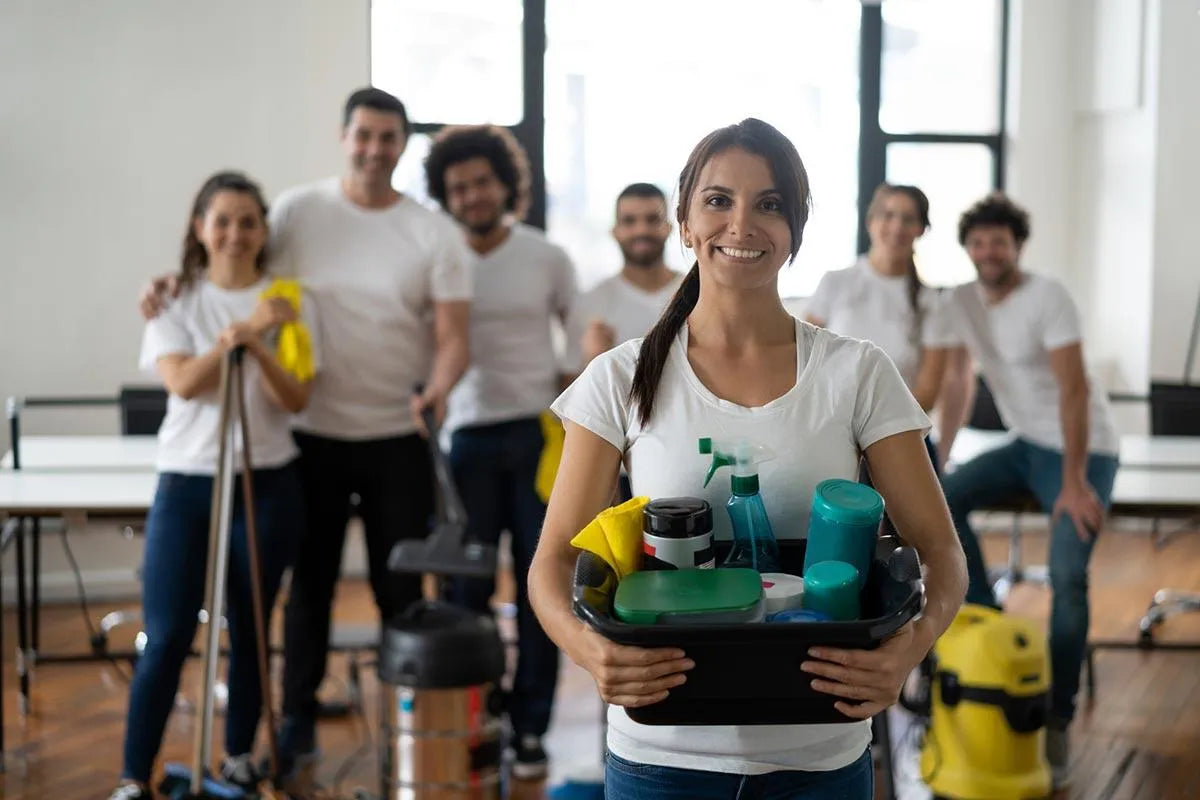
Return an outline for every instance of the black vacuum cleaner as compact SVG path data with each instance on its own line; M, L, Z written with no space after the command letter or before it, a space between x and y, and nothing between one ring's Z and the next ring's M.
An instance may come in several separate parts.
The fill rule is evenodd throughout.
M261 786L256 795L249 795L239 787L219 780L210 770L214 708L214 689L220 645L220 621L223 614L233 512L235 422L240 424L242 484L260 684L262 688L263 716L268 736L270 773L274 778L278 771L278 754L269 679L266 620L264 613L254 509L252 467L244 390L243 347L230 350L222 362L220 385L220 438L217 470L213 484L207 569L205 607L208 611L208 623L201 649L204 668L200 691L199 716L191 765L168 763L158 791L173 800L242 800L251 796L267 799L276 797L272 785Z

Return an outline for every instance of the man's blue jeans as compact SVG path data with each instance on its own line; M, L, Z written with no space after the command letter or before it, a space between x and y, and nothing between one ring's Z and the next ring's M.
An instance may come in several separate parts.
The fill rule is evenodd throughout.
M137 663L131 689L125 736L123 777L148 782L178 687L183 664L190 651L204 601L213 483L212 476L160 473L154 501L147 517L143 568L143 611L147 644ZM226 713L225 750L232 756L251 752L262 708L241 477L235 477L225 616L229 626L230 654L228 670L229 701ZM305 523L303 495L294 463L279 468L254 470L253 481L264 617L268 623L281 580Z
M558 649L544 632L530 607L527 587L528 572L539 539L546 508L536 493L535 478L544 440L537 417L460 429L451 436L450 462L468 517L467 539L495 544L503 530L510 531L516 591L518 655L508 712L515 736L543 736L549 725L557 680L559 659ZM448 596L452 602L480 611L488 611L488 602L495 590L495 580L456 578L449 583Z
M606 756L605 797L614 800L634 798L641 800L869 800L873 797L874 775L869 747L857 760L840 769L828 771L780 771L758 775L745 775L674 768L630 762L610 753Z
M944 493L966 556L969 579L967 602L998 607L987 573L978 540L967 519L970 512L1027 490L1033 494L1045 512L1050 514L1062 487L1063 454L1018 438L957 468L943 479ZM1049 642L1052 673L1051 714L1060 721L1073 719L1089 624L1088 587L1088 564L1094 544L1094 536L1081 541L1071 518L1065 513L1052 521L1048 564L1053 594ZM1109 507L1119 459L1108 454L1090 454L1086 466L1087 479L1105 508Z

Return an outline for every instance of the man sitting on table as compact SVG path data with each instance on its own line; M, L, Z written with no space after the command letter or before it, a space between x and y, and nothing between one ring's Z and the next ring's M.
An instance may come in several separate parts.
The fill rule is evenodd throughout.
M948 292L948 318L961 344L950 355L944 389L940 445L943 464L968 409L973 381L972 358L977 360L1004 423L1016 438L961 465L943 479L945 494L967 558L969 578L968 602L998 607L976 537L969 524L969 512L1018 493L1031 492L1051 518L1049 569L1053 594L1049 641L1052 670L1051 705L1046 748L1056 787L1066 784L1068 757L1066 729L1073 715L1088 631L1088 562L1109 503L1117 467L1118 437L1104 392L1094 391L1085 368L1078 311L1064 287L1056 280L1023 271L1018 262L1030 232L1028 213L997 192L966 210L959 221L959 240L977 269L978 279Z

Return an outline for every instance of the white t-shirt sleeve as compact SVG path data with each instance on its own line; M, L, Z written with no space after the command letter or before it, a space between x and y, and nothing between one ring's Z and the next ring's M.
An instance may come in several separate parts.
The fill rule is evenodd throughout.
M1078 311L1072 298L1063 286L1054 281L1044 281L1045 290L1042 297L1041 331L1042 343L1049 351L1081 341L1082 333Z
M463 301L472 299L473 273L476 259L463 237L452 224L447 222L437 226L435 243L432 255L432 297L435 302Z
M180 309L181 302L177 299L153 319L146 322L139 359L139 369L145 372L157 375L157 362L162 357L175 354L188 355L196 355L196 345L193 337L184 322Z
M921 344L928 348L946 348L956 346L960 340L954 331L948 302L950 293L931 289L927 293L928 300L922 321Z
M906 431L917 430L924 436L931 428L930 421L912 395L893 363L879 347L862 341L862 355L859 360L857 390L852 424L854 436L859 448L863 450L881 439Z
M555 311L561 319L568 319L579 298L575 268L568 255L564 252L560 252L560 258L555 261L553 302Z
M805 317L816 319L824 323L828 323L830 311L836 289L835 285L837 281L834 272L826 272L822 277L816 289L806 303L803 310Z
M584 371L551 405L551 410L563 420L573 422L597 435L624 453L628 443L627 433L632 412L629 407L628 397L632 379L632 370L628 364L628 352L636 345L628 344L613 349L593 360Z

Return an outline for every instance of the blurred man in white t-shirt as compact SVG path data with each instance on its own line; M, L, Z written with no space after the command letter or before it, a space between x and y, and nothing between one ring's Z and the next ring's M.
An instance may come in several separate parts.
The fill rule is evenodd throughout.
M617 199L613 235L625 261L620 272L602 281L579 298L569 323L568 366L578 373L596 356L626 341L644 336L657 321L682 281L682 274L668 268L664 261L665 245L671 231L666 197L658 187L648 183L634 183L622 190Z
M944 480L944 491L967 558L969 578L967 601L997 607L977 539L968 522L970 511L1021 492L1031 492L1051 518L1049 569L1053 595L1050 625L1052 680L1047 752L1057 787L1066 784L1068 760L1066 729L1073 716L1088 628L1088 562L1108 506L1117 469L1118 437L1104 392L1096 389L1085 368L1078 310L1063 285L1052 279L1024 271L1018 263L1029 232L1028 214L1002 194L993 194L966 210L959 223L959 239L977 269L978 280L952 289L946 301L950 323L961 344L949 355L939 447L946 456L969 407L973 380L972 359L977 361L1006 427L1016 435L1014 440L955 468Z
M451 466L468 516L468 539L496 544L505 529L510 532L517 597L518 658L507 710L513 733L513 775L531 780L545 775L548 761L541 741L549 726L558 672L558 649L543 631L527 600L526 576L539 538L546 507L535 489L538 466L545 443L541 419L564 384L554 343L554 328L563 326L576 296L575 269L563 249L549 242L541 231L520 222L528 204L529 164L524 150L509 131L494 125L446 128L436 136L425 163L429 194L460 223L462 237L476 254L475 297L470 315L471 367L450 395L445 429L449 433ZM447 588L451 601L486 612L495 589L495 580L453 579Z

